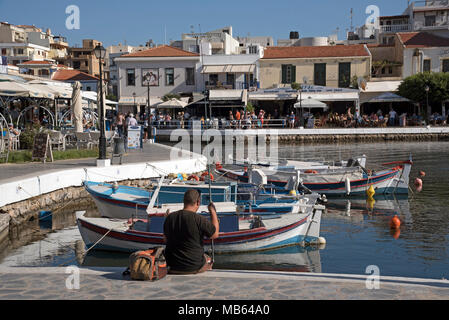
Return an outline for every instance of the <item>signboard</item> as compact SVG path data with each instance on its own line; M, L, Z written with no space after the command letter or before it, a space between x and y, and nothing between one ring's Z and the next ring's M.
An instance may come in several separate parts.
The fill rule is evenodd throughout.
M8 70L7 57L5 56L0 56L0 73L4 74L8 74Z
M32 156L32 160L36 159L40 159L41 161L45 163L48 156L50 159L52 163L53 161L53 156L51 147L51 143L50 139L49 134L45 133L36 134L34 140Z
M142 126L131 126L133 127L128 127L127 147L129 149L135 149L142 148Z

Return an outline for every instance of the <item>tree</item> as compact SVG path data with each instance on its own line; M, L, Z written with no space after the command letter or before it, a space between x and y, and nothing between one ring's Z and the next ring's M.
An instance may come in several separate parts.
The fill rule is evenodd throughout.
M401 84L398 89L398 94L415 102L419 103L424 107L427 103L427 96L425 88L428 86L429 90L428 96L429 100L429 105L441 105L442 102L449 99L449 73L439 72L441 73L423 72L406 78Z
M301 87L302 86L298 83L294 82L291 84L291 88L294 90L299 90Z
M162 100L165 102L172 99L173 98L175 98L179 100L181 99L181 96L180 95L171 93L168 93L166 94L162 97Z

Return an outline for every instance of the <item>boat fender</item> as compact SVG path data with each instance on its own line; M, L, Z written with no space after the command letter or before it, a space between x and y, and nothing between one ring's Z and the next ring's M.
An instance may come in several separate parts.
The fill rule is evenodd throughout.
M318 174L317 173L319 172L315 170L309 170L311 169L304 171L304 173Z
M366 193L369 199L372 199L375 194L375 190L372 184L366 191Z
M187 180L188 179L188 175L186 173L182 173L183 180Z
M351 188L350 181L349 177L346 177L345 182L345 186L346 194L349 195L351 191Z
M318 237L318 243L321 244L326 244L326 239L323 237Z
M420 178L416 178L414 182L415 186L415 187L420 188L418 187L422 187L423 183L421 179Z
M419 173L421 177L425 177L426 173L424 171L420 171Z
M290 190L289 195L294 196L298 195L297 194L296 190Z
M194 180L199 181L200 180L198 176L194 174L193 174L189 176L187 180Z
M210 174L207 172L203 172L201 175L201 176L200 180L203 181L206 179L204 178ZM210 180L213 181L214 181L214 177L212 173L210 175Z
M216 169L218 170L223 168L220 162L216 162L215 165Z
M112 193L116 193L116 192L118 188L119 187L117 182L115 181L112 186Z

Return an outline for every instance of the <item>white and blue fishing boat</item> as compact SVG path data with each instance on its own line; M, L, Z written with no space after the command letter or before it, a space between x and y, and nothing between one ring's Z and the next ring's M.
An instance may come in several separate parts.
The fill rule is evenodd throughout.
M214 253L232 253L270 250L291 245L303 245L325 243L324 238L320 237L320 225L322 212L324 207L320 205L316 205L307 209L305 213L270 216L241 215L237 214L223 215L219 214L220 232L218 238L214 240ZM164 245L163 226L166 214L157 213L148 215L147 219L131 219L90 218L80 214L76 217L79 230L84 242L88 248L93 247L97 249L130 252L147 249L152 246ZM205 250L211 250L211 240L204 240Z
M264 185L265 189L275 188L282 193L286 193L290 190L288 186L292 178L296 178L302 180L298 187L311 191L329 196L363 195L372 185L376 194L408 194L409 186L409 175L411 170L412 162L411 160L393 162L382 164L386 167L391 167L377 171L371 171L359 166L342 167L341 169L321 169L313 170L309 169L304 171L298 170L288 170L284 171L278 167L274 168L268 168L257 166L250 168L250 170L237 170L227 169L219 164L216 165L216 171L226 177L244 183L252 183L253 170L257 173L260 181L265 180Z
M237 212L241 214L249 214L253 213L262 214L283 214L304 212L306 208L314 205L320 195L309 195L306 197L296 197L288 199L281 197L266 197L262 200L244 201L237 201L237 184L232 182L228 183L211 183L209 196L209 184L165 184L161 183L156 189L150 190L144 188L132 187L115 184L101 183L89 181L85 181L84 184L86 190L92 197L102 217L117 218L129 218L134 217L145 218L150 213L163 213L176 211L183 209L183 198L185 191L192 188L200 191L202 199L202 206L200 206L199 211L207 211L207 205L211 196L216 206L217 210L220 214L233 214Z

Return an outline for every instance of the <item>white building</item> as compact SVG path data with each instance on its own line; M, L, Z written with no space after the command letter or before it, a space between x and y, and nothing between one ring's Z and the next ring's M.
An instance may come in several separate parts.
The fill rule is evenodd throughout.
M197 81L200 70L200 58L199 54L164 45L133 53L123 55L114 59L118 70L118 87L119 109L123 112L131 111L135 113L139 113L143 111L148 99L148 93L150 96L150 105L153 106L157 103L161 102L161 98L165 95L170 93L174 94L185 95L200 91ZM148 83L145 79L146 74L150 75L150 81L148 89Z

